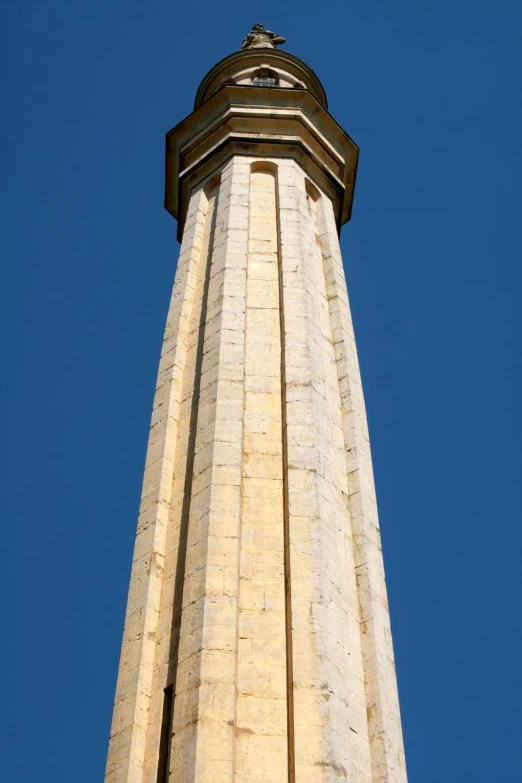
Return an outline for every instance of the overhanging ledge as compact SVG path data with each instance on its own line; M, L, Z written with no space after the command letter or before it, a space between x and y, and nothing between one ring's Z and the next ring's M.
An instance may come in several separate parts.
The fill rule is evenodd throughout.
M225 85L177 126L166 134L166 174L165 207L178 221L178 235L182 233L188 202L192 189L217 171L232 154L266 157L293 157L332 200L339 228L350 219L359 151L357 146L313 95L308 90L244 85Z

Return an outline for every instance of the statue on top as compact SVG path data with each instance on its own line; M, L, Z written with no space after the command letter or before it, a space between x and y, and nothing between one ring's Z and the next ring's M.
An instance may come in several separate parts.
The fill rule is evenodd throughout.
M252 30L243 41L242 44L241 49L259 48L276 48L277 45L285 43L285 38L270 31L266 30L262 24L255 24L252 29Z

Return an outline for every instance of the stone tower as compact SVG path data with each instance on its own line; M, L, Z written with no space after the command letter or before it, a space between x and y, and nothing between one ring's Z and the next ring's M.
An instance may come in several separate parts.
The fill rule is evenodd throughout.
M338 235L351 213L358 148L328 113L325 91L313 71L301 60L275 47L285 40L256 25L239 50L218 63L205 77L198 90L193 113L166 135L166 208L178 221L181 248L163 343L148 446L105 781L117 783L405 783L406 775L394 662L365 408Z

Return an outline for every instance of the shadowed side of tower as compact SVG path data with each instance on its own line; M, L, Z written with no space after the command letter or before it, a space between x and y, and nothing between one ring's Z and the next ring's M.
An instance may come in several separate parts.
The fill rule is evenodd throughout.
M338 234L351 213L358 149L327 112L325 91L314 73L299 59L274 47L284 40L256 24L239 51L215 65L197 91L195 111L167 135L166 207L178 221L181 249L163 343L150 432L105 782L109 783L407 783L366 416Z

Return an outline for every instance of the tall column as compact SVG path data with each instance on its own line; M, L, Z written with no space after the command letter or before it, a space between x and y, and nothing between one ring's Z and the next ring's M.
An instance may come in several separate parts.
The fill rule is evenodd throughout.
M407 783L367 422L338 234L350 216L358 149L326 111L326 95L316 76L303 62L285 52L248 47L214 66L199 88L194 112L167 135L167 208L180 222L182 243L163 343L152 417L105 779L106 783Z

